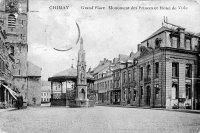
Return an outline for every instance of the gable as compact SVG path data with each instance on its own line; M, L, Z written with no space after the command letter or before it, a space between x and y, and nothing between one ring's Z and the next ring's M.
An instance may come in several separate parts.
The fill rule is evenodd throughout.
M152 49L148 48L144 46L141 46L140 49L140 56L143 56L148 55L152 53Z

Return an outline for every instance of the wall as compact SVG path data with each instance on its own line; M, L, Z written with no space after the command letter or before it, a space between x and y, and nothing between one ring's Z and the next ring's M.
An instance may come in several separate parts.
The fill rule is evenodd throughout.
M41 103L41 81L40 77L29 77L28 80L28 96L27 94L28 98L28 104L31 105L40 105Z

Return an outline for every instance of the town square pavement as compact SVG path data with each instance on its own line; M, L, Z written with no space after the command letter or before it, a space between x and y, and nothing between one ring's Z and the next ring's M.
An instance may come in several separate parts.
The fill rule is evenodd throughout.
M0 113L0 133L200 133L200 114L188 113L182 112L178 112L162 110L143 109L135 108L125 108L111 107L97 106L93 108L79 108L57 107L28 107L27 109L2 111Z

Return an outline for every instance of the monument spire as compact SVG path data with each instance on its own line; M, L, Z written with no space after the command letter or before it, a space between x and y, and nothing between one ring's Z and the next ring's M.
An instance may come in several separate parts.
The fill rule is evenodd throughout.
M83 38L81 36L80 41L80 50L83 50Z

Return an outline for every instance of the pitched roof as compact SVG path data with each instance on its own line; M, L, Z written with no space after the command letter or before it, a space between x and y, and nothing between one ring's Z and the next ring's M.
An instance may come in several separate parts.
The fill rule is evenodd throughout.
M63 78L68 79L68 78L75 79L77 78L77 69L70 67L72 68L67 69L55 74L51 77L48 78L48 82L49 81L53 79L59 79ZM93 77L90 73L86 73L87 80L88 79L93 80L94 78Z
M101 60L97 67L96 66L93 70L93 74L95 74L107 68L107 66L108 68L111 63L110 61L106 62L101 62Z
M172 31L174 30L165 26L163 26L160 28L147 38L143 41L141 42L144 42L149 39L164 31L168 31L166 30L171 31Z

